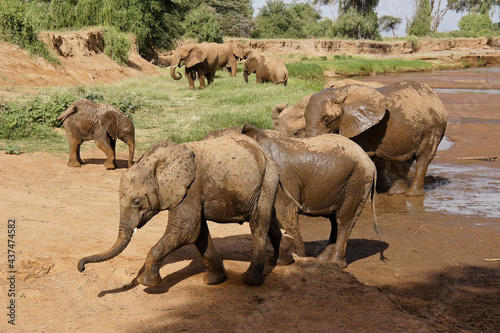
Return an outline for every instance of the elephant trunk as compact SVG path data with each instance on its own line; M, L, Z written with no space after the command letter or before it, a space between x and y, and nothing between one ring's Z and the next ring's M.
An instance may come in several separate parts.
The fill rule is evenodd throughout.
M120 228L118 237L115 244L109 250L99 254L86 257L81 259L78 264L78 268L79 272L83 272L87 263L94 263L99 262L106 261L113 258L122 252L126 248L130 241L133 233L133 231L131 228L124 226L120 222Z
M249 76L248 72L244 71L243 74L245 82L248 83L248 74Z
M170 68L170 73L171 77L175 80L179 80L182 78L182 74L178 73L178 75L177 76L175 70L180 64L180 57L178 56L174 56Z
M128 167L129 169L132 166L134 157L135 143L133 140L131 140L127 142L127 143L129 150Z

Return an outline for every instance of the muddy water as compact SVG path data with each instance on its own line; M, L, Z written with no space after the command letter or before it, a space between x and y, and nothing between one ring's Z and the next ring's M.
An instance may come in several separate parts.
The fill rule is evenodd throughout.
M492 146L489 137L493 132L500 133L500 68L481 68L465 70L402 74L387 76L376 76L360 79L366 81L375 81L387 84L403 80L412 80L425 83L434 88L448 110L448 126L446 134L438 150L437 156L429 167L425 186L426 194L422 199L399 198L407 203L400 206L407 212L418 211L423 209L430 212L438 212L487 218L500 218L500 142ZM467 154L472 157L484 154L490 157L498 156L497 161L489 162L473 159L467 163L458 154ZM464 139L456 139L457 133L469 138L472 143L468 148ZM459 152L455 154L455 140L460 141L461 147ZM499 229L498 222L494 228ZM484 149L483 145L491 145ZM398 199L385 199L391 201Z

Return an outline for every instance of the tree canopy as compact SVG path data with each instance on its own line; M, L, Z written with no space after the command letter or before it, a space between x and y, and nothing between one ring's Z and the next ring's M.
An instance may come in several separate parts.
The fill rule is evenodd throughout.
M385 15L378 19L381 30L386 32L391 31L392 31L394 38L396 37L395 33L395 29L396 29L398 25L402 23L402 19L400 18L387 15Z

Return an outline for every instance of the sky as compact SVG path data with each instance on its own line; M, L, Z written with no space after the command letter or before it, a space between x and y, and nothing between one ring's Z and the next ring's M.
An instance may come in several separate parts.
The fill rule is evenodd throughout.
M404 38L407 19L411 19L415 9L414 0L380 0L376 11L379 18L386 15L402 18L402 22L395 31L396 35ZM458 22L465 13L457 13L453 11L448 11L438 28L438 32L448 32L454 30L459 30L458 26ZM329 5L331 6L319 6L323 17L327 17L332 19L337 16L337 6ZM260 8L265 4L266 0L253 0L254 16L257 14L259 8ZM382 37L392 36L392 31L386 33L382 32ZM447 2L447 0L442 0L441 4L441 8L443 8ZM293 0L283 0L287 3L293 2ZM495 21L495 15L492 20Z

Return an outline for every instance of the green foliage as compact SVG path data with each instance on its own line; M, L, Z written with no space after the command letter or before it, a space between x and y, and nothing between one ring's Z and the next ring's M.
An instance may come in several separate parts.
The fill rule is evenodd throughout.
M406 37L406 41L410 43L412 48L413 53L414 52L418 51L418 47L419 39L417 36L411 35Z
M489 15L470 14L462 17L458 23L460 30L465 31L474 32L478 32L482 30L491 31L492 27L492 22Z
M18 145L5 145L3 148L6 154L15 155L19 155L23 152L21 150L22 148L22 147ZM1 151L1 147L0 149Z
M50 53L45 43L38 38L38 32L36 28L26 15L26 8L22 2L14 1L11 0L0 3L0 39L4 40L10 43L15 44L24 49L27 50L30 56L40 56L53 63L59 63L58 59Z
M457 12L464 12L480 14L484 15L488 15L491 10L493 6L497 6L500 5L500 0L448 0L448 5L447 3L448 8Z
M381 30L385 32L392 31L395 38L395 30L400 23L401 25L402 19L400 18L387 15L385 15L378 19L378 20Z
M79 0L76 5L75 10L75 24L80 27L89 26L93 26L102 24L103 22L102 16L103 14L102 10L103 6L103 0Z
M267 0L264 6L260 9L258 14L255 19L256 25L252 33L252 38L304 38L310 35L321 37L325 36L327 29L324 24L320 23L321 16L318 9L307 3L302 3L294 2L290 4L286 4L283 0Z
M305 80L319 80L324 79L324 71L321 65L316 62L311 62L304 61L296 63L287 63L286 66L289 73L289 77Z
M364 39L381 40L381 36L378 30L379 25L378 24L377 15L374 13L363 14L351 9L344 13L339 15L337 19L334 21L333 32L336 37L352 38L357 39Z
M53 131L49 128L61 126L61 122L56 118L77 98L69 95L62 95L56 93L47 100L37 97L23 104L8 103L0 106L0 138L7 139L18 139L30 137L43 138L48 138L54 136Z
M114 28L111 27L106 29L106 32L103 37L104 45L104 52L111 58L115 61L121 64L127 64L128 60L130 54L132 43L126 34L117 32Z
M418 0L417 8L415 14L411 20L410 25L407 32L408 35L414 35L420 37L429 35L431 32L432 9L429 0Z
M185 24L187 33L188 36L195 37L199 43L204 42L211 42L222 43L223 39L220 33L220 24L215 11L213 8L204 4L191 10L186 16Z

